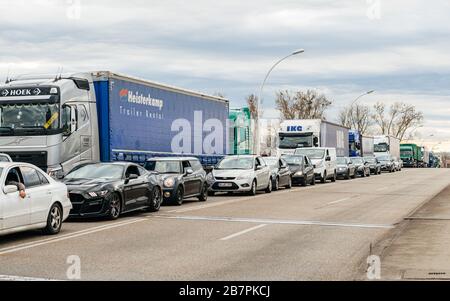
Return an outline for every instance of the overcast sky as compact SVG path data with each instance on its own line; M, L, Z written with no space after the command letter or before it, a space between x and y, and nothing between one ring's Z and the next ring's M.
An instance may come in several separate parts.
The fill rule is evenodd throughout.
M256 92L267 71L276 60L299 48L304 48L306 52L283 63L272 73L264 93L266 117L277 117L273 102L275 90L316 88L334 101L334 106L327 114L328 120L336 120L337 111L365 91L376 90L375 94L365 97L363 102L370 104L380 101L391 103L401 101L414 104L425 114L426 122L419 134L419 139L432 145L442 142L435 150L450 149L450 108L449 104L450 78L450 2L443 0L423 1L407 0L344 0L336 1L314 0L239 0L216 1L206 0L175 1L113 0L0 0L0 80L4 79L9 71L12 75L27 73L56 73L61 66L66 71L109 70L208 93L220 92L230 99L232 107L244 106L246 95Z

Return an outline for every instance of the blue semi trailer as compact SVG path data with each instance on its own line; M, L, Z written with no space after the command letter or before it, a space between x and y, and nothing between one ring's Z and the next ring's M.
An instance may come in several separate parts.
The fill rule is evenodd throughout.
M88 162L107 161L132 161L140 163L153 156L194 155L200 158L205 165L213 164L224 155L228 153L228 131L229 101L225 99L107 71L99 71L53 76L24 76L8 80L5 85L0 85L0 151L10 154L14 160L36 164L56 177L63 175L75 167Z

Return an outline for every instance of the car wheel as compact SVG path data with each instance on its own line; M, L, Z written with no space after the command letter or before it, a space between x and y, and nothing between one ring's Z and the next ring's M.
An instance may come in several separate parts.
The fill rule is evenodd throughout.
M208 194L210 196L214 196L215 194L215 192L213 191L209 191Z
M326 183L327 179L327 174L325 170L323 177L321 179L321 183Z
M121 212L122 206L120 197L117 193L113 193L107 198L109 202L109 211L108 218L112 220L119 218Z
M346 180L349 180L350 178L350 171L348 171L345 177Z
M351 177L353 179L357 178L356 177L356 169Z
M50 210L47 218L47 222L46 226L43 230L44 233L48 235L54 235L59 233L61 229L62 223L63 215L61 207L57 204L53 204Z
M249 195L254 196L256 195L257 189L257 184L255 179L252 183L251 190L249 191Z
M206 184L204 184L201 192L198 198L199 200L199 201L203 202L207 201L208 195L208 188Z
M370 177L371 175L370 169L367 174L367 177Z
M273 186L272 185L272 179L270 178L268 186L265 191L267 193L271 193L272 191Z
M315 175L313 175L311 181L311 185L315 186L314 185L316 184Z
M180 186L179 186L176 191L176 193L173 197L172 199L172 203L178 206L181 206L183 202L184 198L184 191L182 187Z
M335 171L332 179L331 180L332 182L336 182L337 176L337 175L336 171Z
M292 187L292 177L289 176L288 185L286 185L287 190L288 189L291 189Z
M279 177L276 177L275 181L273 183L273 191L278 191L279 189Z
M303 178L305 179L302 179L300 183L302 187L303 185L303 187L307 186L307 178Z
M158 187L154 187L152 191L151 192L149 200L149 206L147 210L147 211L152 212L156 212L160 210L161 204L163 199L161 189Z

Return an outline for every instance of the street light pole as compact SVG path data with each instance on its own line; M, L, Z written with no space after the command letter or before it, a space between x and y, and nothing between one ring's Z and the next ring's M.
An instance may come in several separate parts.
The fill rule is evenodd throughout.
M350 108L348 112L349 118L352 124L353 125L354 125L353 110L353 106L363 97L367 95L369 95L375 92L375 90L371 90L369 91L364 93L357 97L351 104ZM357 115L359 115L359 110L357 110ZM357 130L360 131L359 127Z
M260 129L260 118L262 111L262 105L263 101L262 100L264 87L270 75L275 68L282 62L287 59L291 57L305 52L304 48L299 50L297 50L285 57L276 62L269 70L266 75L262 84L260 88L259 94L257 102L257 117L255 121L255 134L254 138L255 143L254 147L256 155L260 155L260 134L261 136Z

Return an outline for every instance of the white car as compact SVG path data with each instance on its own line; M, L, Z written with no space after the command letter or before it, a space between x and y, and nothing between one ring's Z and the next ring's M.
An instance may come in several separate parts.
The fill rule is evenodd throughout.
M207 179L209 186L209 193L213 194L216 192L246 192L251 195L255 195L257 191L264 190L268 193L272 192L272 182L271 169L266 164L262 157L250 155L238 155L234 156L228 156L219 162L212 172L208 174Z
M296 149L295 154L308 156L311 160L314 165L315 175L316 179L321 181L321 183L325 183L327 180L331 180L332 182L336 182L337 176L337 157L335 148L322 148L319 147L315 148L300 148Z
M59 233L61 228L62 222L67 219L72 208L66 185L56 181L34 165L23 163L0 162L0 235L35 229L41 229L47 234L51 235ZM23 199L19 194L17 182L25 185L26 196Z
M13 161L9 155L4 153L0 153L0 162L13 162Z

